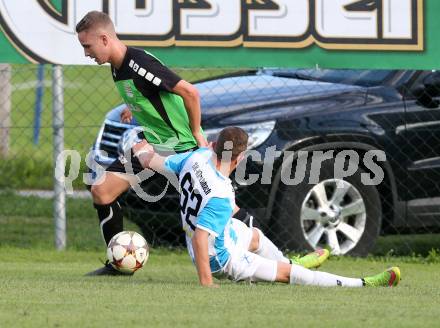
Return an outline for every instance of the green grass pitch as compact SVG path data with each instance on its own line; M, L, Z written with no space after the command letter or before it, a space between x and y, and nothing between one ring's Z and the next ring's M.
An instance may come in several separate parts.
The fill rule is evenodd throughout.
M318 327L433 327L438 325L438 305L440 301L440 284L438 280L439 264L401 263L397 258L394 263L402 265L403 283L396 288L364 288L360 289L320 288L261 283L254 285L239 283L221 282L219 289L207 289L198 286L195 269L184 251L177 252L153 250L146 266L132 277L83 277L84 273L95 268L98 264L97 258L104 256L102 252L69 251L65 253L40 250L28 250L0 247L0 321L3 327L181 327L189 326L206 327L288 327L293 326ZM323 269L340 274L351 275L374 273L381 270L388 264L381 261L346 259L333 259L324 265Z
M332 258L322 266L322 270L349 276L362 276L379 272L391 265L401 266L403 280L397 288L370 288L354 289L306 287L264 283L253 285L221 281L219 289L199 288L196 272L185 250L152 249L149 260L145 267L132 277L83 277L86 272L96 269L105 255L94 211L89 200L67 200L68 228L68 250L64 252L53 251L52 201L0 193L0 327L229 327L434 327L439 325L440 284L439 280L440 260L438 254L433 251L427 256L378 256L365 259L348 258ZM386 238L379 240L379 246L386 250L398 240L395 236L392 244ZM432 240L431 245L438 245L438 236L425 236L422 240ZM127 221L126 230L137 230L136 226ZM401 244L410 240L400 239Z

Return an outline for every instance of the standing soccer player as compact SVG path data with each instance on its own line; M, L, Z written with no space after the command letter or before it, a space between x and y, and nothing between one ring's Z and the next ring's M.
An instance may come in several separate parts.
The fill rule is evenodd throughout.
M147 141L158 150L176 153L190 151L207 144L201 128L201 114L199 94L195 87L181 78L169 69L158 59L151 54L143 50L126 46L117 37L113 23L107 14L96 11L91 11L75 26L79 41L84 49L85 55L93 59L100 65L106 63L111 63L111 73L119 93L128 107L121 114L121 121L129 122L133 116L139 124L145 128L144 134ZM127 190L135 174L139 173L143 169L136 157L129 158L130 173L126 171L126 158L117 159L107 168L105 174L91 187L91 191L95 207L99 218L101 231L107 245L113 236L123 230L123 220L120 206L117 201L117 197ZM90 273L90 275L116 275L120 273L107 264L102 268Z
M214 286L213 275L219 278L226 277L235 281L245 280L256 281L274 281L300 285L353 287L372 286L396 286L400 280L400 270L396 266L377 275L363 278L349 278L324 272L310 270L287 260L268 238L257 229L246 227L242 222L232 218L235 205L235 197L229 176L243 157L243 153L246 149L248 136L245 131L237 127L230 127L221 131L213 149L202 148L193 152L163 157L155 153L153 148L145 141L134 146L133 150L143 166L160 171L168 170L175 173L179 176L182 222L186 234L188 250L197 268L200 284L204 286Z

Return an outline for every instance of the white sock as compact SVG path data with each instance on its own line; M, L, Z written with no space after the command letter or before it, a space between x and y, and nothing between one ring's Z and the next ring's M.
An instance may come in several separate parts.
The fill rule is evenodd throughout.
M290 260L284 256L282 252L263 234L261 230L254 228L255 229L256 229L259 235L259 247L254 253L259 255L264 258L277 261L286 263L290 263Z
M301 266L294 264L292 264L290 275L290 284L306 285L326 287L338 286L347 287L362 287L363 283L362 279L353 278L349 278L336 275L325 272L315 271L309 270Z

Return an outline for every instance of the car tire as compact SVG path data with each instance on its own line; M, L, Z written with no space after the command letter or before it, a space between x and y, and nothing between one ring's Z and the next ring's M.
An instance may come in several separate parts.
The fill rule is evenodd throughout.
M333 254L338 255L347 254L361 256L366 256L373 247L380 231L382 215L381 203L377 187L372 185L365 185L361 180L361 174L365 172L362 168L358 167L357 171L352 175L343 179L335 178L334 170L335 160L327 160L322 163L318 183L309 183L310 170L308 169L302 182L297 185L289 185L281 184L278 193L278 201L274 204L277 211L276 219L273 225L274 238L282 248L292 250L311 250L324 247L331 248Z

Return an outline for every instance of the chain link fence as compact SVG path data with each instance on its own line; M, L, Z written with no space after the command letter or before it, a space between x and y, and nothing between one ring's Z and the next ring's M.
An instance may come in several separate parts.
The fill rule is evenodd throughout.
M417 252L416 246L407 240L408 236L414 236L434 249L440 247L436 235L440 226L440 107L440 78L435 71L379 71L267 69L230 70L226 69L175 69L183 78L195 83L201 95L203 127L208 138L213 141L222 127L234 125L243 127L250 135L249 151L233 178L238 204L254 215L253 224L261 228L285 250L330 247L335 254L365 255L377 249L378 236L393 236L388 239L378 238L384 254L399 250ZM52 67L32 65L0 65L0 189L23 193L29 190L47 191L53 189L54 181L52 93ZM118 146L126 131L136 126L119 122L119 114L124 107L114 85L108 67L64 66L63 70L64 88L64 149L78 152L80 160L78 164L70 156L66 162L65 174L71 177L74 195L84 195L87 217L82 219L94 221L98 232L98 220L93 215L92 204L84 181L96 176L98 167L104 167L119 156ZM126 218L137 224L148 241L154 245L182 245L184 238L181 228L177 191L170 187L159 202L145 202L131 189L120 198ZM161 195L167 182L162 178L156 177L142 183L143 190L150 195ZM0 214L4 228L14 219L13 210ZM77 175L71 170L76 164L80 167ZM27 232L23 225L23 244Z

